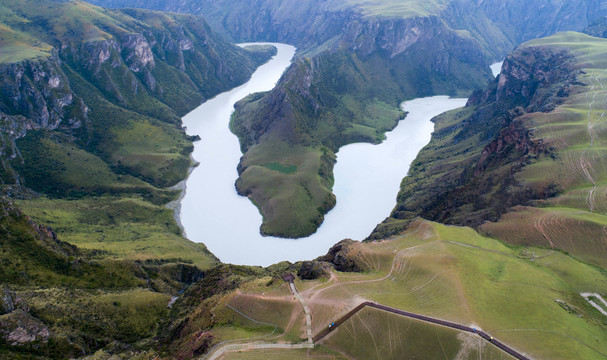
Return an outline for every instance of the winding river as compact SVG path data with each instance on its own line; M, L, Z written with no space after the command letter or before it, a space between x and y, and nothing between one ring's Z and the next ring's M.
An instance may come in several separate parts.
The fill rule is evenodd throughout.
M296 240L261 236L259 230L262 218L258 210L248 199L237 194L234 185L238 175L236 170L241 154L237 137L230 132L228 126L234 103L250 93L271 90L290 63L295 51L294 47L282 44L271 44L278 48L278 54L269 62L258 69L248 83L209 100L183 118L183 123L189 135L199 135L202 140L195 143L192 156L200 164L192 172L186 182L186 191L181 202L180 217L186 236L194 242L201 242L224 263L266 266L284 260L292 261L309 260L325 254L330 247L344 238L363 239L387 216L395 205L400 183L420 149L429 142L434 125L430 120L438 114L465 105L466 99L453 99L443 96L416 99L401 104L408 115L395 129L387 134L387 139L379 145L360 143L344 146L339 150L334 171L335 179L334 192L338 200L335 208L326 215L324 222L316 233L308 237Z
M490 68L494 77L496 77L501 73L501 69L503 64L503 61L499 62L497 62L491 65Z

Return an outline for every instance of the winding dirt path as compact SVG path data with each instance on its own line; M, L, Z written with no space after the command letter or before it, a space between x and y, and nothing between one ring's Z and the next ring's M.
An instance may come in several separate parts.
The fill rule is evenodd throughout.
M259 350L299 349L314 349L314 344L312 339L311 322L311 315L306 303L295 287L294 283L289 282L290 287L293 294L302 304L306 316L307 342L294 344L284 343L275 343L267 342L271 337L265 337L266 340L250 341L252 339L241 339L228 341L218 344L205 355L201 360L215 360L220 359L225 355L232 352ZM272 334L276 331L278 325L258 321L244 314L227 303L226 306L248 319L254 322L266 325L274 326L274 330ZM297 312L294 311L287 326L285 333L289 331L297 319L297 315L301 310ZM243 340L250 340L246 342L237 342Z
M602 73L590 78L591 83L592 99L588 106L587 119L587 131L590 138L590 144L582 153L579 160L583 175L592 185L592 187L587 195L586 202L591 212L594 211L596 203L595 197L598 186L592 174L594 171L591 160L588 155L589 150L594 146L597 136L595 127L599 124L604 117L607 110L606 103L607 95L603 96L603 110L601 114L597 119L592 116L593 111L593 107L597 102L597 96L600 92L605 91L605 85L602 80ZM588 93L587 99L591 96Z
M293 294L300 302L304 310L306 322L306 333L308 340L308 344L313 344L312 336L311 313L307 304L305 300L298 291L293 281L289 281L289 285L291 290Z

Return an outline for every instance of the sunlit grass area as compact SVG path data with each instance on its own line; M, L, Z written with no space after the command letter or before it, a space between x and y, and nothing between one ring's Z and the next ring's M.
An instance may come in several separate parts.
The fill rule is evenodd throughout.
M112 258L123 258L136 260L157 259L169 259L188 262L205 269L217 264L217 260L206 248L203 244L194 243L182 237L181 232L174 221L172 211L160 205L154 205L137 197L118 197L106 196L102 197L73 200L40 198L20 201L19 206L37 222L53 228L61 239L88 250L100 250L102 255Z
M579 261L563 252L543 248L512 246L482 235L469 228L449 226L418 220L403 234L386 241L348 244L348 256L366 269L361 273L332 272L330 276L315 280L296 282L311 311L313 332L317 333L365 300L482 329L501 341L533 358L567 358L594 359L607 352L607 319L583 299L579 292L591 291L601 294L607 294L607 275L599 268ZM376 310L366 308L321 342L326 346L352 356L363 358L380 358L376 355L405 353L416 354L431 351L459 354L465 358L481 358L508 359L507 355L476 337L471 338L447 329L402 318ZM296 312L300 305L292 300L283 284L282 294L260 281L246 286L226 298L226 303L238 306L252 318L280 322L276 317L291 301ZM305 332L301 320L303 314L299 307L299 326L296 330L303 339ZM275 314L271 309L276 300L281 304ZM396 335L411 332L411 336Z
M405 0L348 0L344 2L340 1L334 1L329 4L337 9L342 9L348 6L353 6L359 8L366 15L411 17L418 16L425 16L437 14L449 4L450 0L435 0L427 1Z

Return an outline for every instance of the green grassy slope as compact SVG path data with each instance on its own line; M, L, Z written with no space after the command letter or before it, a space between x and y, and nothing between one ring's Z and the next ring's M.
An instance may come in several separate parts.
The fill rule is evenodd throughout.
M401 317L372 308L365 308L343 324L327 339L323 341L326 345L339 350L356 358L373 359L436 359L440 358L449 359L512 359L509 355L476 336L459 332L455 330L441 327Z
M604 235L600 232L604 222L603 190L604 174L602 142L603 97L602 75L606 65L604 60L606 40L577 33L562 33L551 37L526 43L506 60L503 75L485 93L475 95L469 108L435 118L436 129L431 142L414 161L409 177L403 180L397 206L390 219L378 226L374 235L380 238L418 215L448 223L481 226L482 231L515 244L531 244L566 250L587 261L605 266ZM522 205L509 214L504 214L516 205Z
M132 195L88 197L76 200L40 198L18 201L20 207L35 220L52 227L63 240L87 250L100 251L101 255L106 258L141 260L162 259L192 264L202 269L207 269L217 264L217 260L202 244L189 242L181 236L181 231L174 221L172 211L161 205L154 205L136 193Z
M57 235L51 228L34 223L11 202L2 197L0 201L0 288L0 356L4 358L55 358L78 357L90 354L110 344L118 345L122 350L148 348L160 322L168 315L167 305L172 296L188 284L200 278L202 274L198 268L181 263L177 260L147 261L114 260L105 258L98 252L89 252L57 239Z
M364 271L358 273L338 272L325 265L328 275L315 280L295 281L311 312L313 334L317 333L365 300L478 328L532 358L567 359L597 359L607 353L606 330L607 318L595 309L581 296L580 292L595 292L603 296L607 294L607 274L600 268L579 261L560 251L524 246L512 247L492 238L484 237L470 228L450 226L418 220L399 236L378 242L349 242L340 254L359 265ZM300 304L291 296L286 283L274 276L288 270L277 266L264 273L224 268L219 277L212 281L222 287L211 287L210 282L177 301L169 333L179 335L180 342L174 350L180 354L202 345L202 334L207 337L204 344L206 351L216 344L230 339L234 343L245 343L251 341L296 342L305 340L304 314ZM404 352L422 358L509 358L504 354L476 337L465 336L443 328L417 322L374 310L365 310L349 320L320 343L324 348L336 351L347 357L374 358L396 358ZM271 327L251 324L233 308L252 319L276 325L278 330L273 333ZM289 357L289 349L279 352ZM250 351L251 358L255 358L256 351Z
M21 204L36 220L56 227L62 238L87 248L108 251L108 256L122 258L172 258L194 263L203 268L211 267L217 260L203 246L190 243L183 238L169 211L162 206L177 198L179 191L166 188L184 179L191 164L192 138L186 136L180 125L180 117L207 98L244 82L256 66L266 61L274 52L274 48L241 49L217 37L200 17L139 10L106 10L81 1L23 1L7 0L0 5L0 26L9 30L1 34L6 44L17 41L24 46L19 50L1 47L19 57L3 58L1 65L0 113L5 131L2 141L3 154L0 178L4 186L24 186L46 196L35 200L27 196ZM23 58L22 53L44 47L51 43L47 56ZM82 224L77 219L88 219Z

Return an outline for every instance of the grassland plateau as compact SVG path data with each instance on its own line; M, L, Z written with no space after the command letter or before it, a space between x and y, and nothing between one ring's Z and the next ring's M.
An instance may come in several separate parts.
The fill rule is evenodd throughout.
M476 226L482 232L512 244L541 246L567 251L585 261L604 267L607 250L602 230L605 212L602 206L604 173L602 169L601 131L604 109L602 75L606 65L602 60L606 41L583 34L568 32L525 43L506 59L500 76L485 92L473 97L466 108L437 118L434 138L414 162L409 177L403 180L397 206L391 217L377 228L373 237L381 237L418 216L453 224ZM545 60L556 62L558 66L546 66Z

